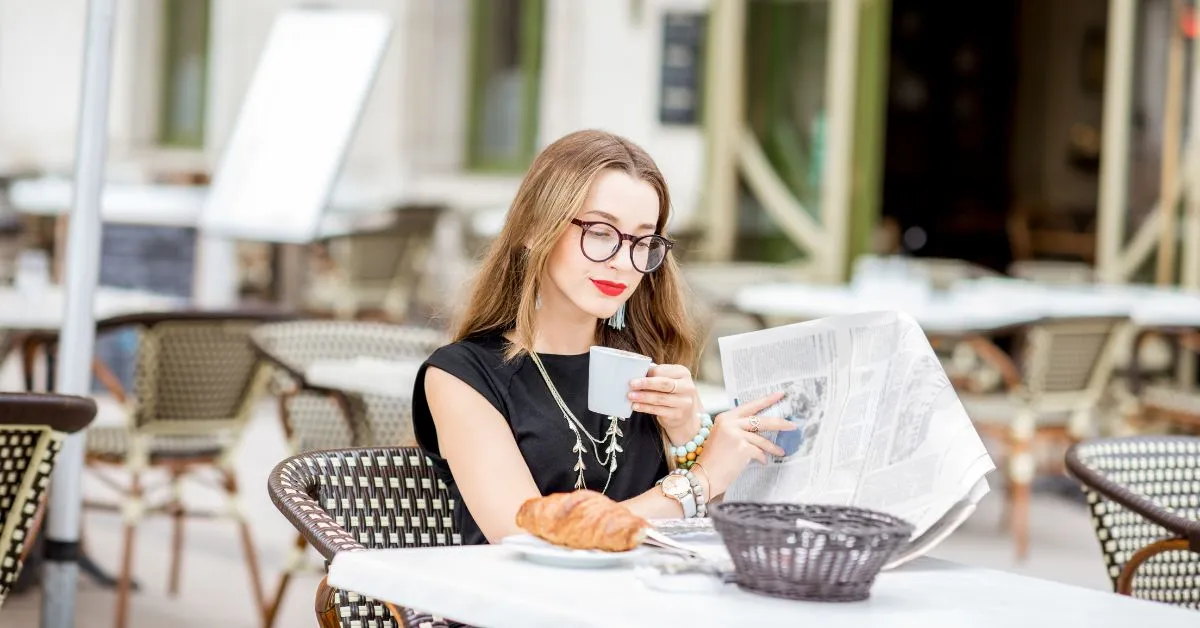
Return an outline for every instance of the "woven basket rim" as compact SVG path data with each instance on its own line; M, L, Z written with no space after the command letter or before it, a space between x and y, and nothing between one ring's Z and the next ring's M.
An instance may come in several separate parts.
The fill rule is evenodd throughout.
M915 530L915 525L904 519L886 512L862 507L820 503L807 503L739 501L714 504L709 513L715 528L722 523L734 523L764 530L794 532L798 529L794 522L769 519L757 519L740 514L735 515L726 511L741 508L757 509L780 508L792 511L794 518L821 523L805 515L813 509L823 509L827 511L845 511L865 513L886 519L875 524L849 524L838 526L829 526L827 530L813 529L814 532L854 532L870 534L878 534L891 533L911 536Z

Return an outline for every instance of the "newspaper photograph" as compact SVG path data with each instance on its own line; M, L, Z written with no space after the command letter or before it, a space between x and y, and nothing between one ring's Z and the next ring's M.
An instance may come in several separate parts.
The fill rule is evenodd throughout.
M727 394L737 406L783 390L784 398L759 416L781 417L798 426L795 431L762 433L786 452L781 456L768 456L768 464L752 463L724 495L727 501L799 502L857 506L886 512L910 521L917 527L911 542L888 566L893 567L928 551L968 517L988 490L986 477L995 467L921 327L910 317L900 312L875 312L821 319L720 338L718 342Z

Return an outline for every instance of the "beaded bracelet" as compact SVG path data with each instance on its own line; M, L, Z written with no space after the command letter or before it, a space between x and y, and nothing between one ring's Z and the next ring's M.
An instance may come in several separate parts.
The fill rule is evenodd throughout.
M693 472L689 469L677 469L671 473L683 475L690 483L696 506L694 517L699 518L707 517L707 499L704 493L703 486Z
M676 461L679 467L685 469L689 469L699 457L703 450L703 445L710 433L713 422L711 415L704 413L700 413L701 419L701 426L696 436L682 446L676 446L672 445L672 454L676 457Z

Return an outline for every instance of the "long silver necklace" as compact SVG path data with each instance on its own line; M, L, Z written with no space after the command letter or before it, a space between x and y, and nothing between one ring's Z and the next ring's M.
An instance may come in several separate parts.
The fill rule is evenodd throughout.
M577 461L573 469L577 474L575 489L587 489L584 473L586 467L583 454L587 449L582 437L586 436L592 444L592 451L598 463L603 467L608 467L608 475L602 493L606 493L613 475L618 467L617 453L624 452L617 439L623 435L618 417L609 416L609 426L603 438L599 439L591 435L585 426L571 411L558 393L538 355L530 350L529 355L535 364L564 417L576 440L571 452L577 456ZM603 447L606 456L602 459L599 451Z

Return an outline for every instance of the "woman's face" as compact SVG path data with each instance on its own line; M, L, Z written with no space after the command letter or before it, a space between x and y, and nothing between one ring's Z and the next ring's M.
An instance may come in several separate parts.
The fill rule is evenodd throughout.
M585 256L580 244L582 235L588 242L589 250L603 249L606 234L603 227L594 227L586 233L584 227L571 223L551 251L546 270L549 281L544 283L543 302L551 299L573 307L590 317L603 319L612 316L630 297L644 276L634 268L630 254L631 242L623 241L615 256L603 262L595 262ZM654 233L659 213L659 201L656 191L650 184L618 170L606 170L597 177L590 189L583 207L574 218L586 222L606 222L624 234L638 236Z

